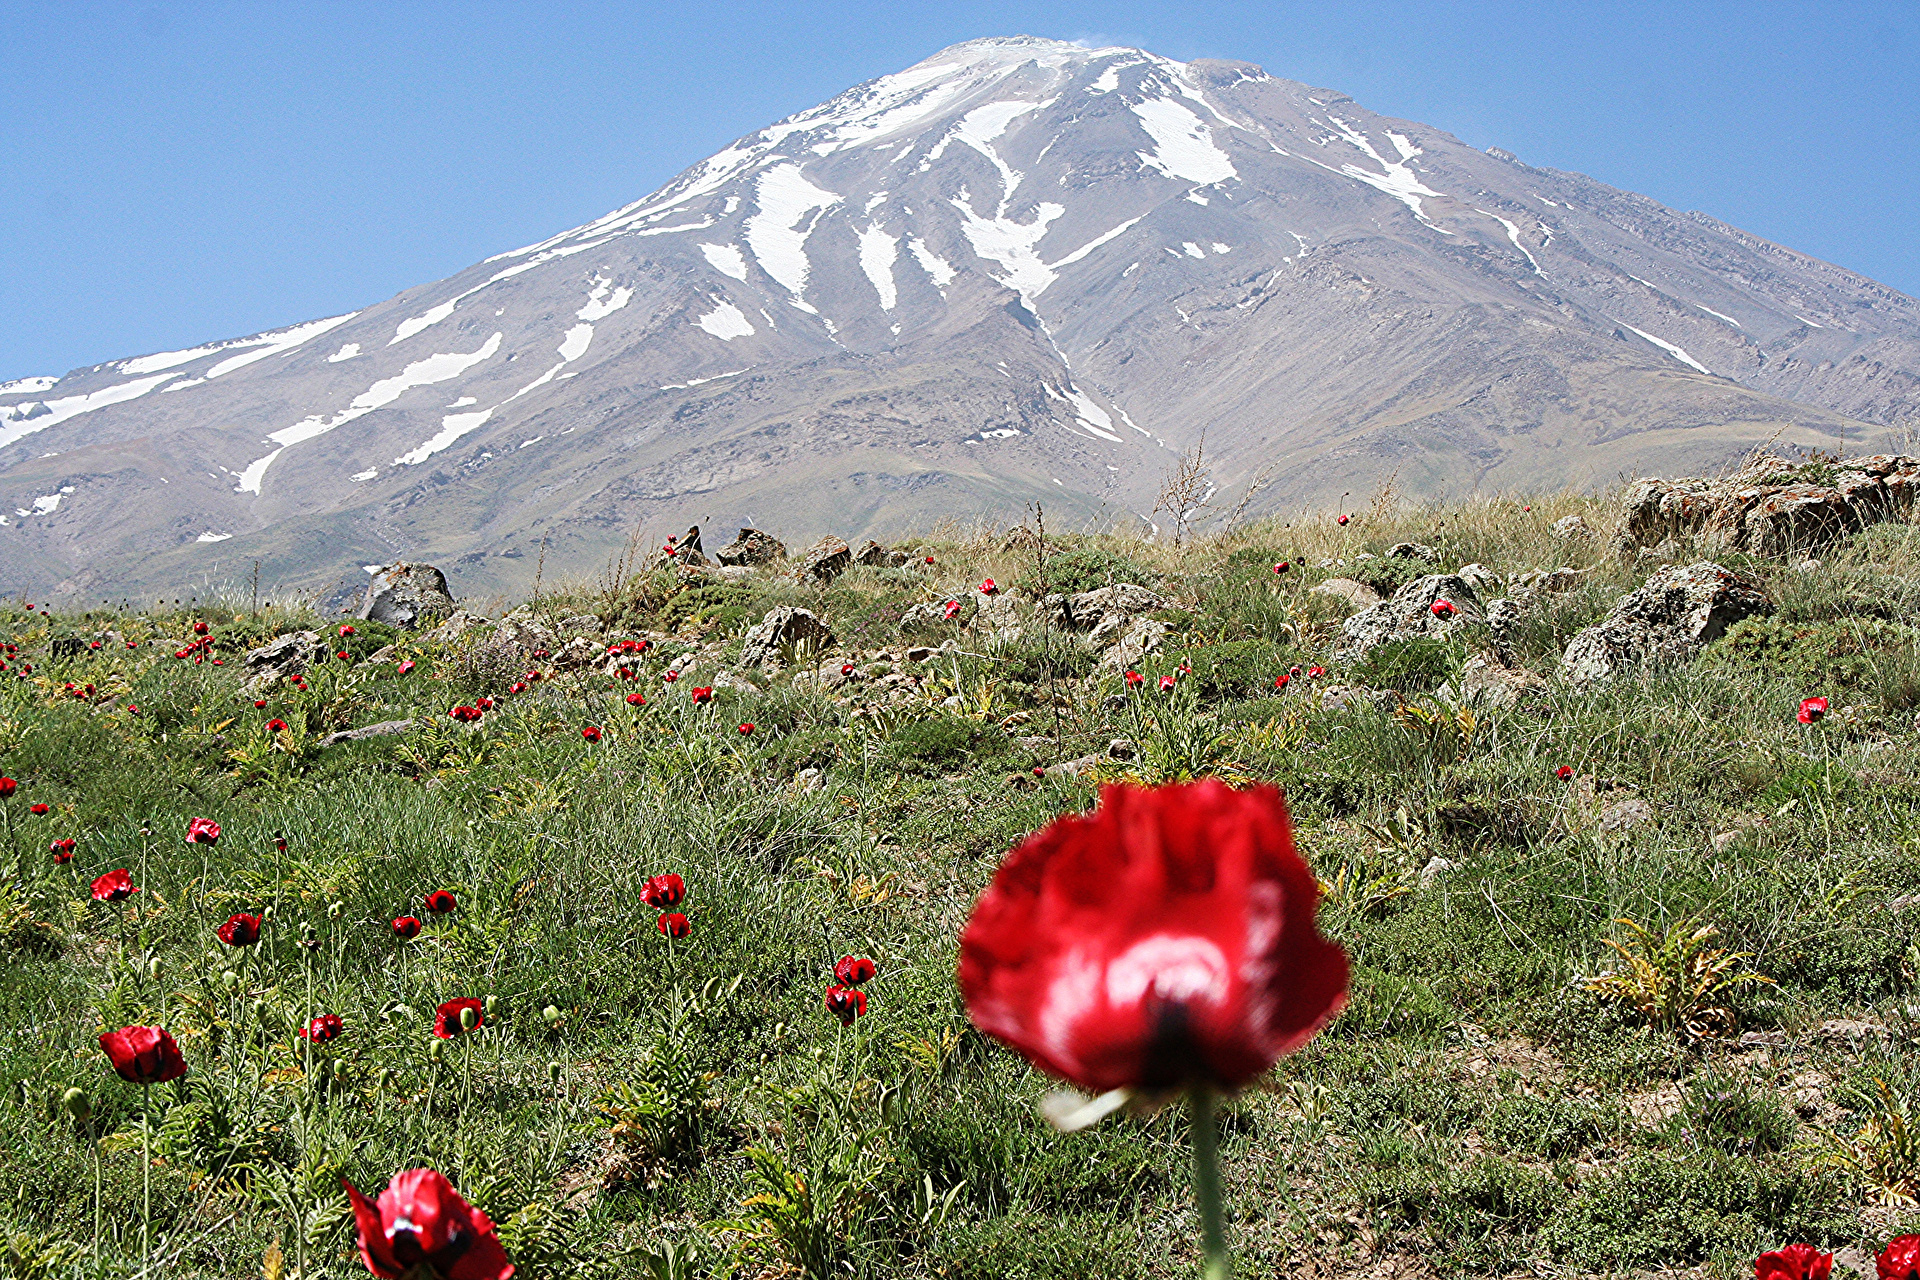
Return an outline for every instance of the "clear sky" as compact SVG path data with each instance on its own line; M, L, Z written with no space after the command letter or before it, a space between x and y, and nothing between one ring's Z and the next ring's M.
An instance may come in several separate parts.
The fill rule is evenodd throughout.
M1477 147L1502 146L1534 165L1577 170L1682 209L1698 210L1920 295L1920 0L1746 0L1742 3L1518 0L1103 3L832 3L748 0L504 3L487 0L0 0L0 381L249 333L362 307L631 202L736 137L963 39L1021 33L1257 62L1276 75L1344 91L1375 111L1444 128Z

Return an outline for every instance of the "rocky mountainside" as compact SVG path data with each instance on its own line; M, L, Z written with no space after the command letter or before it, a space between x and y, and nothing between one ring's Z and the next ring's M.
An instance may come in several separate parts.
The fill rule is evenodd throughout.
M632 206L361 311L261 335L0 384L0 585L85 599L243 582L258 558L266 585L326 585L365 566L419 558L448 564L463 595L523 587L543 557L547 575L592 570L634 530L757 524L799 541L921 528L945 516L1007 518L1042 500L1056 526L1150 519L1169 464L1204 438L1216 503L1230 505L1264 472L1254 510L1322 509L1391 477L1413 494L1605 483L1625 474L1708 471L1763 440L1872 450L1920 425L1920 303L1861 276L1579 175L1542 170L1239 62L1193 61L1019 37L966 42L739 140Z

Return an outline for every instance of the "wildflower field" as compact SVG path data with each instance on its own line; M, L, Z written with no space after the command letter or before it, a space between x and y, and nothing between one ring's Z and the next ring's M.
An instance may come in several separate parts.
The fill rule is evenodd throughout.
M544 592L513 610L593 660L514 640L506 623L410 632L279 603L194 602L141 613L14 600L0 612L0 1182L0 1276L481 1276L1110 1278L1200 1275L1204 1244L1192 1173L1199 1110L1155 1095L1192 1082L1146 1026L1104 1058L1019 1041L1040 996L1018 977L1059 910L1015 901L1019 867L960 955L976 902L1011 849L1102 794L1200 798L1152 817L1172 859L1191 831L1257 826L1250 884L1286 887L1288 945L1259 1034L1197 1022L1183 1033L1251 1055L1212 1058L1224 1226L1238 1276L1753 1275L1759 1254L1803 1242L1870 1276L1890 1239L1920 1229L1920 528L1884 523L1806 560L1719 556L1773 602L1684 663L1578 688L1560 676L1561 649L1653 571L1611 548L1611 501L1563 497L1261 524L1176 546L1117 537L954 531L913 540L907 563L802 583L785 562L722 578L670 563ZM1493 643L1478 622L1336 660L1350 603L1315 586L1355 577L1391 594L1412 572L1389 548L1422 543L1421 573L1573 571L1507 632L1517 696L1470 696L1462 672ZM1157 594L1158 645L1118 663L1036 602L1123 582ZM1206 885L1080 875L1081 930L1151 933L1156 910L1205 888L1221 918L1243 909L1224 875ZM742 667L745 633L777 606L806 608L835 635ZM245 654L302 628L328 647L296 676L251 684ZM1140 1086L1098 1123L1031 1059L1093 1092ZM1146 984L1167 996L1199 960L1185 951ZM1827 1264L1781 1255L1775 1275L1811 1275ZM1556 539L1553 523L1577 513L1593 535ZM1094 841L1093 819L1046 839Z

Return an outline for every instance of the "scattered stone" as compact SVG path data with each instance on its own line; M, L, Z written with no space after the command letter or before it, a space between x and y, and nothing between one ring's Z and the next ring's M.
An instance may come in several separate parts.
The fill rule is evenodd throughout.
M853 563L861 566L883 568L897 568L905 566L911 560L911 554L905 550L888 548L873 540L867 540L854 554Z
M1643 586L1621 600L1603 621L1578 633L1568 643L1561 659L1566 678L1577 686L1604 683L1625 670L1642 667L1676 666L1687 663L1735 622L1750 616L1771 612L1773 605L1757 583L1709 561L1688 566L1668 568L1655 573Z
M906 662L914 664L924 663L932 660L940 651L934 647L926 646L915 646L907 649L904 656Z
M1476 593L1484 597L1500 590L1501 578L1485 565L1475 563L1463 567L1457 571L1459 577L1473 587Z
M529 606L521 606L504 617L498 627L498 639L519 648L528 659L537 654L549 655L562 643L558 633L548 620L538 614Z
M1566 542L1586 541L1592 537L1592 530L1582 516L1576 514L1567 516L1555 521L1551 527L1552 536L1558 540Z
M339 731L326 735L316 744L323 749L340 743L403 734L414 728L416 724L411 720L393 720Z
M1555 569L1532 572L1520 575L1513 579L1513 586L1552 594L1563 593L1581 585L1591 570L1563 566Z
M421 638L423 642L445 644L452 642L469 631L488 625L486 619L472 614L465 610L456 610L451 616Z
M1326 595L1342 601L1357 610L1367 609L1382 602L1384 597L1370 585L1351 578L1332 578L1324 581L1311 588L1312 593Z
M1624 833L1653 820L1656 815L1651 804L1637 796L1621 799L1608 805L1599 813L1598 826L1604 833Z
M1340 662L1354 661L1384 644L1425 636L1446 636L1470 624L1484 621L1483 607L1473 587L1457 574L1438 574L1420 578L1404 584L1390 599L1351 616L1342 624L1343 642L1333 657ZM1436 615L1434 606L1443 599L1453 607Z
M1139 618L1134 620L1114 645L1101 659L1099 668L1111 670L1130 668L1148 653L1160 648L1170 629L1167 623L1151 618Z
M742 667L759 667L781 663L783 648L809 646L817 653L831 648L836 639L828 626L809 610L783 605L769 611L745 636L740 663Z
M824 784L823 771L816 767L808 767L797 772L793 780L793 787L795 791L804 793L819 790Z
M248 652L243 659L248 675L255 678L265 677L269 680L303 674L315 658L325 656L327 649L317 634L309 630L283 634L268 644Z
M1403 542L1390 547L1386 553L1387 558L1414 559L1431 563L1439 560L1439 552L1433 547L1413 542Z
M1523 698L1543 692L1550 686L1544 678L1527 669L1502 665L1477 655L1463 665L1459 679L1461 698L1495 709L1512 710L1519 706Z
M1068 596L1057 594L1046 596L1041 607L1054 617L1059 626L1070 630L1095 631L1111 616L1130 621L1135 615L1168 608L1170 602L1147 588L1127 583L1116 583L1093 590Z
M1419 874L1418 881L1421 888L1428 888L1438 879L1458 869L1457 864L1442 856L1436 855L1425 864Z
M403 563L388 566L373 576L358 614L359 618L411 630L425 621L442 619L453 613L456 608L443 573L432 565Z
M852 564L852 551L844 541L831 535L824 537L804 554L798 576L803 582L830 583Z
M1137 753L1137 745L1132 739L1122 737L1111 740L1107 749L1107 755L1113 759L1124 760L1132 760Z
M1098 754L1085 756L1062 762L1046 767L1045 772L1048 776L1078 778L1104 762L1104 757Z
M714 556L720 565L731 567L749 567L767 564L786 557L787 551L784 545L770 534L748 527L742 527L733 541L717 551Z
M760 688L749 680L723 668L716 671L712 680L712 687L718 690L730 690L744 694L757 694L761 692Z

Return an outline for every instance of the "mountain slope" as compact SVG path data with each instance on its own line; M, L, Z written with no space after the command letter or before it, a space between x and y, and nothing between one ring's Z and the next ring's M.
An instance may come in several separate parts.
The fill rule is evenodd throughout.
M1761 440L1866 446L1920 423L1920 303L1857 275L1578 175L1544 171L1241 63L1193 62L1023 38L969 41L740 140L630 207L359 312L254 337L0 386L0 581L37 592L174 594L261 564L267 584L323 583L355 565L416 556L453 564L460 589L475 593L524 584L544 546L548 573L593 567L634 528L761 523L792 540L895 530L951 515L1006 518L1041 499L1066 522L1148 518L1169 462L1203 438L1225 501L1266 469L1265 505L1323 504L1391 477L1413 493L1604 482L1625 471L1704 469Z

